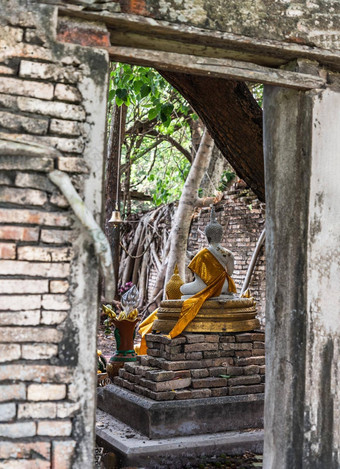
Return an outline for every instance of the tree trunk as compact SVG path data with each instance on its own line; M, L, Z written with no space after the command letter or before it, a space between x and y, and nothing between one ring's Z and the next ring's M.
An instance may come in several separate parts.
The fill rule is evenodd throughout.
M205 130L200 145L184 186L177 210L175 214L170 236L171 241L165 283L165 285L173 273L175 265L178 265L180 275L184 278L185 272L185 262L187 243L191 220L194 209L198 200L197 193L199 187L202 179L209 165L214 144L213 140L206 129Z
M214 145L210 162L209 166L204 176L200 185L200 191L202 197L208 197L215 193L218 190L223 172L230 166L228 162L222 154L216 145Z
M209 131L219 149L235 170L238 175L248 184L261 201L265 200L262 125L262 111L246 85L242 82L210 77L197 76L180 73L160 71L161 75L180 92L191 105Z

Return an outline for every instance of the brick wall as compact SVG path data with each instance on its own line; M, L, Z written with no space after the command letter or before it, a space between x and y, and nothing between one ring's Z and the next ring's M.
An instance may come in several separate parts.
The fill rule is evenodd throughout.
M1 7L3 21L0 38L0 170L0 467L44 468L92 467L94 404L96 355L96 323L98 268L90 239L75 219L66 200L48 178L48 173L54 169L66 171L98 221L100 216L106 105L106 80L108 64L106 53L76 46L55 43L56 11L54 7L37 6L30 12L18 2L8 2Z

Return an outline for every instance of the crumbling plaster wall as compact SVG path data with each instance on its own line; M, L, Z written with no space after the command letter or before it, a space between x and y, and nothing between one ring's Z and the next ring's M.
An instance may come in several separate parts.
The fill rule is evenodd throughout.
M57 43L55 39L57 18L56 7L38 6L27 8L26 2L12 1L1 4L0 45L0 278L0 466L27 468L65 468L92 467L93 452L96 375L96 327L98 268L91 240L74 217L65 199L48 178L48 172L58 169L69 174L74 184L98 222L101 216L102 198L103 154L105 137L108 56L106 52L95 49Z

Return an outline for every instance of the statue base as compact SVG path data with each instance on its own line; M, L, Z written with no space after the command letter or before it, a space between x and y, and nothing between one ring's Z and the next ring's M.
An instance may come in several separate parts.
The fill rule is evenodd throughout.
M218 299L210 299L205 302L199 312L190 324L185 328L185 332L243 332L255 330L260 328L259 320L256 317L256 301L252 298L241 298L225 299L222 298ZM157 315L158 319L155 321L153 330L164 333L169 333L177 322L181 311L184 300L166 300L161 302Z

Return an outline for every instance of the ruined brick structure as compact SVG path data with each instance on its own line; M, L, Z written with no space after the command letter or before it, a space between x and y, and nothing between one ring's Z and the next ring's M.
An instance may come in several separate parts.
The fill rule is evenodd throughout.
M149 65L174 72L264 83L264 159L266 179L267 239L266 351L267 361L265 412L265 469L339 468L339 391L338 380L340 311L339 270L339 135L340 5L338 1L224 1L122 0L118 2L1 0L0 45L0 254L1 295L0 300L0 466L24 468L92 468L94 434L95 366L98 267L91 240L47 176L54 168L69 173L84 202L99 223L102 206L102 180L105 149L106 103L109 59ZM258 193L264 196L263 169L253 172L251 155L237 158L236 172Z
M263 393L265 376L264 337L263 331L254 333L182 334L172 340L163 335L153 334L147 335L147 355L139 357L139 363L126 364L119 372L119 376L114 379L115 384L155 400L178 400Z

